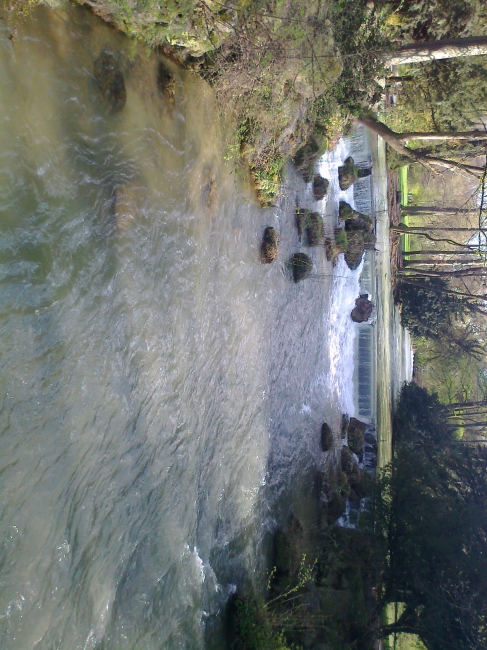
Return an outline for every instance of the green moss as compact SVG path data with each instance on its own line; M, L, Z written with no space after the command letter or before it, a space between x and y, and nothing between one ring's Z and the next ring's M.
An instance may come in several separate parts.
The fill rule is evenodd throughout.
M311 212L307 214L307 219L305 229L308 245L311 247L315 247L322 243L324 230L323 229L323 222L320 214L315 212Z

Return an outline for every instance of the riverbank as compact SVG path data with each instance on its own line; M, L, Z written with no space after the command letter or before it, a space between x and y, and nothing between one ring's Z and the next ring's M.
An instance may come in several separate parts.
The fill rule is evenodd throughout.
M136 7L114 0L78 0L81 4L136 42L144 43L205 78L214 87L221 117L231 125L226 143L227 157L245 165L250 171L259 201L264 206L271 205L282 183L285 164L293 159L306 174L322 153L332 148L350 122L350 116L359 113L377 100L376 75L382 64L375 52L386 43L385 17L390 9L387 4L355 3L351 12L346 3L332 1L324 4L316 0L305 4L297 2L283 4L277 0L266 2L259 0L248 3L240 0L221 3L195 1L161 5L153 0ZM16 20L20 23L35 3L19 0L9 10L12 35L15 39ZM56 10L60 6L56 0L45 1ZM367 53L358 58L354 55L358 47Z
M374 168L375 206L377 218L377 243L376 247L377 283L377 337L378 341L377 366L377 426L378 448L378 467L382 468L391 460L392 440L392 415L394 404L403 382L412 380L413 369L413 356L411 338L408 332L401 325L399 312L394 299L394 267L400 247L400 242L390 236L390 227L401 216L397 196L398 186L396 182L397 177L388 172L385 142L378 136L374 141L377 164Z

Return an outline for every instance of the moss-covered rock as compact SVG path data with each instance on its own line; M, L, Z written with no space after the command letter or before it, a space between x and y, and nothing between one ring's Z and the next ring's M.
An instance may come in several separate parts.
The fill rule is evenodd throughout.
M315 163L326 150L326 141L314 133L309 135L309 136L305 143L297 150L293 160L294 164L301 173L305 182L310 182L313 177L313 171Z
M312 271L313 263L310 257L304 253L295 253L289 258L288 265L292 273L294 282L297 283L309 277Z
M348 445L351 451L357 454L361 454L362 453L365 440L365 431L367 425L354 417L353 416L350 420L348 427Z
M104 49L94 63L94 76L96 87L103 102L111 113L116 113L122 110L126 103L127 96L124 76L120 68L116 55L112 52Z
M360 178L370 175L372 171L368 168L359 168L355 163L351 156L345 160L343 165L338 168L339 185L341 190L345 190L352 186Z
M334 438L333 440L333 435L332 431L330 427L327 423L323 423L321 430L321 449L325 452L329 451L333 446Z
M367 215L363 215L363 214L355 210L345 201L339 201L339 219L342 221L352 218L352 219L357 218L367 218Z
M157 78L156 82L159 93L170 106L174 106L175 100L176 81L173 75L163 61L159 61L157 68Z
M310 212L307 216L305 231L308 244L311 248L319 245L323 240L323 235L324 231L322 218L320 214L316 212Z
M317 173L313 178L313 192L315 200L319 201L324 198L328 191L329 185L329 181Z
M267 264L272 262L277 258L279 240L276 232L273 227L267 227L264 232L263 239L261 246L261 262Z
M355 270L359 265L362 259L365 250L368 249L373 248L376 240L375 236L368 225L366 228L360 229L360 225L357 220L350 219L345 222L345 230L347 234L347 249L345 252L345 261L351 270Z

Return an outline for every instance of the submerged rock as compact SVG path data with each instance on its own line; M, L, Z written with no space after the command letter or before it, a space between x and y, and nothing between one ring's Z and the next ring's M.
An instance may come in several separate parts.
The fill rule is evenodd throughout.
M327 193L329 186L329 181L318 174L313 177L313 192L315 200L322 200Z
M113 114L122 110L126 103L127 96L124 76L120 68L116 55L112 52L104 49L94 63L94 77L96 86L101 97L104 103Z
M294 282L297 283L309 277L312 271L313 263L310 257L304 253L295 253L289 258L288 265L292 273Z
M352 157L350 156L344 161L344 165L338 167L339 186L341 190L345 190L355 183L356 183L359 178L365 177L371 174L371 168L359 168L355 163Z
M278 239L276 231L273 227L267 227L264 232L263 239L261 246L261 262L267 264L273 262L277 256L279 239Z
M333 446L333 435L332 431L330 427L327 423L323 423L321 430L321 447L324 452L329 451Z
M216 178L216 173L214 167L208 167L203 170L201 177L201 203L213 217L217 209L219 194Z
M356 299L355 306L351 313L351 317L353 321L358 323L367 322L372 314L374 305L368 298L368 294L364 294Z
M157 69L157 87L160 94L171 106L174 106L175 100L175 94L176 82L174 77L163 61L159 61Z

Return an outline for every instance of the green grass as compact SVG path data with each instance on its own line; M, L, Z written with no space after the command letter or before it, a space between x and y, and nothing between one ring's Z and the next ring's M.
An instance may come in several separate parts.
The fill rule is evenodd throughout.
M401 206L408 206L408 164L399 169L399 187L401 194ZM407 252L411 250L410 245L410 235L406 234L401 236L401 246L403 252ZM403 220L405 225L409 225L409 219L406 215Z

